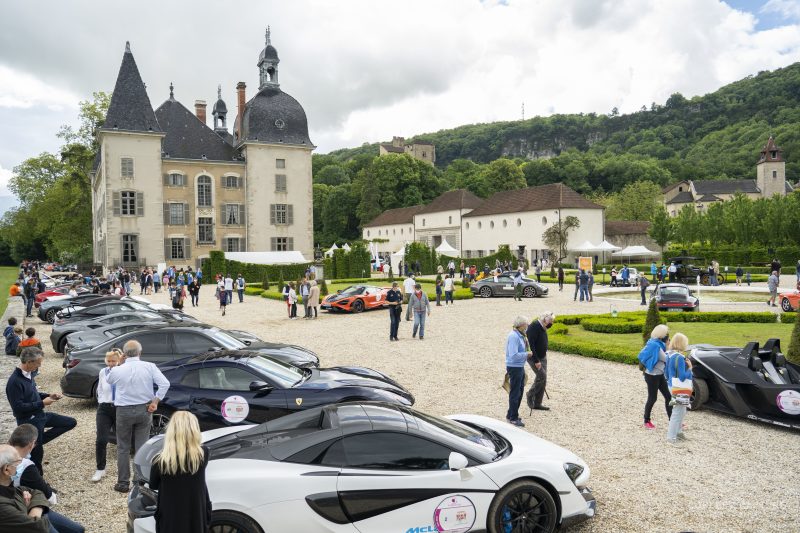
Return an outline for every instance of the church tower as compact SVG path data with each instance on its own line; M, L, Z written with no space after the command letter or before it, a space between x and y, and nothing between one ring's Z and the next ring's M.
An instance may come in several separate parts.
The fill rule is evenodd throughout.
M278 77L278 67L279 60L277 50L271 45L270 30L269 25L266 30L265 41L265 46L260 55L258 64L260 76L260 83L259 90L263 89L270 86L275 88L279 88Z
M785 162L782 157L782 150L776 145L772 136L770 136L766 144L762 150L760 156L756 169L756 184L761 192L762 197L769 198L777 194L782 196L786 194L786 183Z

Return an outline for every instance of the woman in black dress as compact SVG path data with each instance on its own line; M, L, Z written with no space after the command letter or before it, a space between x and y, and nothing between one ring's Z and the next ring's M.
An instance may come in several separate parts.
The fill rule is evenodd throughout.
M208 533L211 515L211 504L206 486L205 475L209 452L207 448L201 446L201 434L197 417L186 411L176 411L170 421L166 431L162 452L154 457L149 484L151 489L158 491L157 509L155 515L157 533Z

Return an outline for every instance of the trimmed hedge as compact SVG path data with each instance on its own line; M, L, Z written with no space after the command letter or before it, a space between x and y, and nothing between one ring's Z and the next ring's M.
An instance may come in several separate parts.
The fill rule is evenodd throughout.
M787 273L794 273L794 266L800 256L800 245L795 244L775 247L773 253L769 253L769 247L761 245L744 246L740 245L718 245L711 249L707 246L696 244L692 246L671 246L666 252L667 258L682 255L685 250L689 254L686 255L702 257L709 262L713 257L722 265L734 266L738 264L745 265L769 265L773 259L777 258L783 266L791 266L791 271Z
M645 321L637 318L621 317L611 318L599 317L581 319L580 325L585 330L600 333L618 334L637 333L641 333Z
M288 265L264 265L245 263L225 259L225 254L221 251L211 251L208 259L203 260L203 278L209 282L218 274L230 273L232 276L241 273L246 281L251 284L261 283L265 280L271 281L301 278L312 263L303 263Z
M785 312L780 314L780 322L784 324L794 324L796 319L797 313L798 312Z
M505 244L500 244L496 253L482 257L473 257L469 258L463 257L452 257L444 255L440 256L437 264L446 268L450 260L454 261L456 267L456 271L459 271L460 263L463 260L467 268L474 263L480 272L483 264L488 264L491 269L495 268L496 262L499 259L501 263L505 261L512 261L516 269L518 263L517 259L511 251L509 245ZM529 275L531 275L533 270L529 264Z
M551 333L549 336L549 349L557 351L585 356L633 365L638 363L638 353L630 353L625 350L595 342L587 341L569 336L568 326L561 325L566 331L562 334L559 329L555 334ZM555 324L550 332L557 328Z
M343 249L334 250L333 257L325 257L323 261L323 267L324 275L329 279L340 277L344 278L360 276L371 272L371 257L369 252L362 243L354 243L349 252Z

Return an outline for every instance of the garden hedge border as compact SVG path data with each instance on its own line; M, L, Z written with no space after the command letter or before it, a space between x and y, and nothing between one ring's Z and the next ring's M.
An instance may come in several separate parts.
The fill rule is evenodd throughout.
M610 318L596 317L581 319L580 326L584 329L592 332L614 334L641 333L644 326L644 319L629 317L622 317Z

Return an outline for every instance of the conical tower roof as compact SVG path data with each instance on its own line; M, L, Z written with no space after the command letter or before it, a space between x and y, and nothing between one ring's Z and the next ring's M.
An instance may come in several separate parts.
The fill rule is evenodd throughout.
M146 132L161 132L160 128L129 45L126 41L126 47L106 118L102 129L109 130L135 131Z

